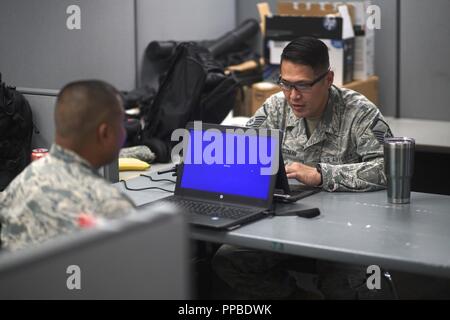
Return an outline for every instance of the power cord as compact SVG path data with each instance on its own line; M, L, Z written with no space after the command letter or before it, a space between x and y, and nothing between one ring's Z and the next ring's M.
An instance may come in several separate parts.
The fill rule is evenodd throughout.
M140 176L146 177L150 179L153 182L158 182L165 181L175 183L177 182L169 179L155 179L150 176L144 174L140 174Z
M120 182L123 182L125 189L131 191L138 191L147 190L156 189L171 193L174 193L174 190L169 190L162 188L158 187L154 187L136 188L129 188L125 180L120 180ZM172 180L171 182L173 182Z

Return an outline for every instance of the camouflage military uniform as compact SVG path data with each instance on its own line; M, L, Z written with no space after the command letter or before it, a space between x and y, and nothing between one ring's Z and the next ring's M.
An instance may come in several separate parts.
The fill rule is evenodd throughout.
M281 129L284 133L282 151L285 162L298 162L313 166L320 163L322 169L323 183L323 189L327 191L370 191L385 188L386 180L384 172L383 149L384 138L392 136L391 132L383 117L375 105L362 95L349 89L342 89L332 86L330 90L330 96L323 116L316 129L308 139L306 132L306 126L305 119L295 117L282 92L271 96L247 123L248 126Z
M117 218L133 211L133 204L129 199L96 173L89 163L73 152L62 148L57 145L53 145L48 156L36 161L31 164L17 177L10 184L3 193L0 193L0 214L2 247L11 250L19 249L28 245L41 242L58 235L70 232L78 228L77 220L81 212L107 218Z
M383 117L375 105L357 92L332 86L324 114L316 129L308 139L305 119L295 117L282 92L272 95L248 122L246 126L280 129L284 133L282 151L285 162L298 162L313 166L320 163L322 169L323 181L322 188L327 191L368 191L382 189L386 184L383 156L383 138L393 136ZM213 260L213 267L219 277L231 287L251 298L289 298L295 296L296 286L295 280L289 274L288 270L291 265L314 265L319 276L318 286L326 298L388 298L392 297L388 292L370 292L365 285L366 277L366 267L336 263L290 256L272 252L268 252L223 245L216 254Z

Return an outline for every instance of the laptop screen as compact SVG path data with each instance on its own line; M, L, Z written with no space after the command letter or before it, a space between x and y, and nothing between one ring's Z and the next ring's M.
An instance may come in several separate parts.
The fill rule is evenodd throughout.
M252 198L266 201L272 198L274 176L278 168L278 150L279 146L278 137L267 130L264 132L253 129L218 126L210 126L203 124L201 128L189 128L182 172L180 179L179 188L192 190L224 196L228 195L240 198Z

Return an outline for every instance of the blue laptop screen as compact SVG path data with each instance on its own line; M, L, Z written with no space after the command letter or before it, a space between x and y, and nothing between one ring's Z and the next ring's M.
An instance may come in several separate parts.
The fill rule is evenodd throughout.
M268 199L269 195L271 177L268 173L275 162L273 152L277 149L278 145L275 137L255 135L251 136L232 132L222 132L217 129L213 135L204 131L191 129L186 149L180 187L209 192L214 192L232 195L262 199Z

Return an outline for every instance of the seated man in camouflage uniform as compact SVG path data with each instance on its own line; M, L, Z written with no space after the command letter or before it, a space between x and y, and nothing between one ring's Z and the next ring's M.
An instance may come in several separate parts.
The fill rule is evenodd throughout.
M333 73L329 65L328 49L323 42L314 38L305 37L296 39L286 46L281 57L281 75L279 81L282 92L270 96L246 125L249 126L280 129L283 133L282 151L286 164L287 176L310 186L319 186L328 191L369 191L383 189L386 184L383 157L383 138L393 135L377 107L364 96L354 91L333 86ZM224 245L218 251L213 260L213 266L219 276L232 288L256 297L267 298L282 298L292 296L296 289L295 283L281 265L294 258L279 254L258 251ZM322 291L327 298L343 297L348 298L356 297L355 288L365 284L365 269L318 261L317 266ZM331 286L336 286L341 281L339 290L327 290ZM342 273L347 274L348 278L343 280Z
M13 180L4 192L0 194L0 221L2 225L1 233L2 249L15 250L33 244L39 243L58 235L68 233L78 228L78 220L81 214L86 214L94 217L117 218L134 210L132 202L98 174L97 169L116 158L125 139L124 114L122 103L118 91L110 85L101 81L76 81L67 85L62 89L57 99L55 110L55 122L56 128L55 141L50 150L49 155L32 163L19 175Z

